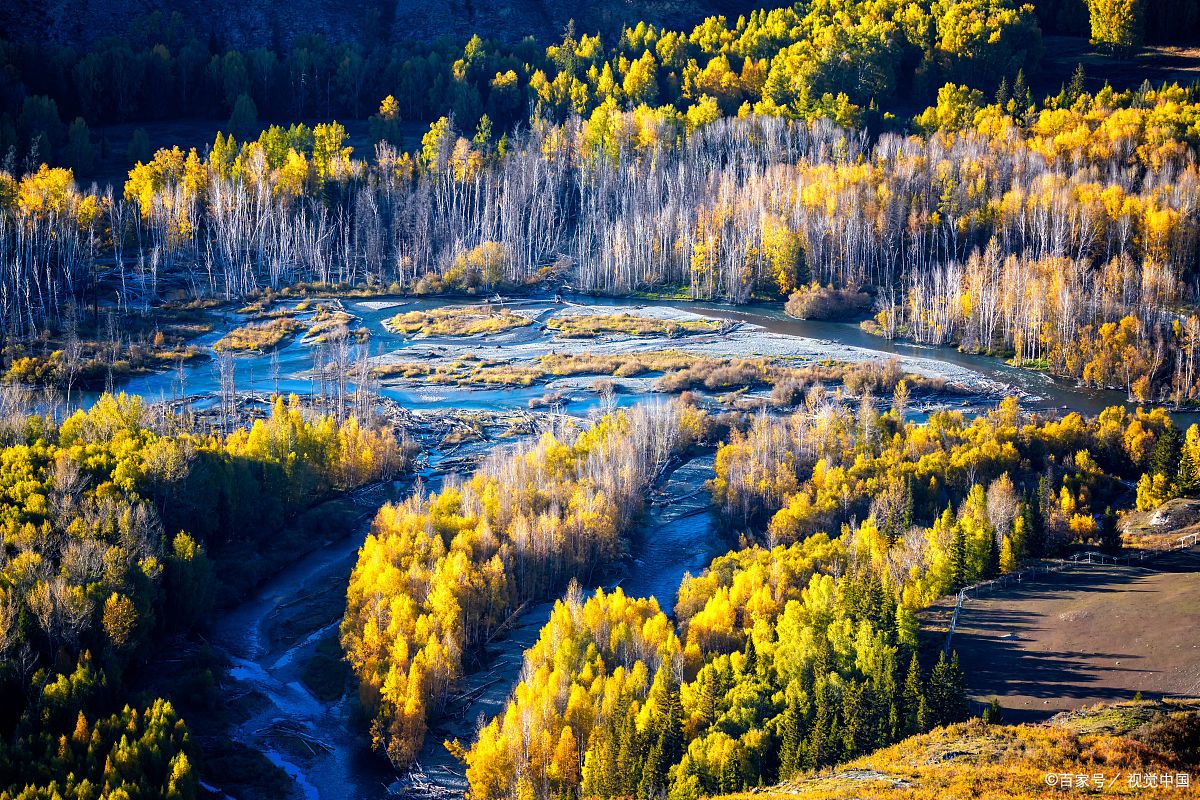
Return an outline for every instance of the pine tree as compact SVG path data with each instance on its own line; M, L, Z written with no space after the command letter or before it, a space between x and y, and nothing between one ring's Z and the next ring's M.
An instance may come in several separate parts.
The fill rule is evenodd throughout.
M801 759L802 753L802 725L803 721L799 701L799 687L794 684L787 690L785 710L781 716L779 735L781 740L780 751L780 779L787 779L803 766Z
M957 589L967 585L967 545L965 532L961 524L956 523L954 527L951 554L951 566L953 587Z
M851 758L868 751L876 744L876 729L874 723L876 704L867 686L862 682L855 680L849 680L842 692L842 718L844 722L841 739L843 756L847 758Z
M985 565L984 574L985 578L992 578L999 574L1000 568L1000 547L995 534L988 534L988 551Z
M807 745L806 760L807 766L815 768L835 763L839 760L837 744L841 737L836 712L832 704L836 701L827 679L823 679L818 683L814 705L814 716Z
M1071 81L1068 87L1068 97L1072 105L1073 103L1086 92L1086 75L1082 63L1077 63L1076 67L1073 73Z
M1026 534L1025 549L1027 554L1033 558L1040 558L1045 556L1047 552L1047 543L1044 508L1041 498L1044 487L1048 485L1044 475L1039 481L1038 496L1024 503L1024 514L1026 521Z
M753 635L747 634L747 641L744 652L744 661L742 669L744 675L754 675L757 670L758 659L753 637Z
M965 679L959 666L958 656L955 651L948 661L943 651L930 675L926 698L927 712L930 717L927 721L928 727L953 723L966 719L967 713Z
M258 113L253 99L247 94L243 93L238 96L232 110L228 125L231 133L241 139L249 139L255 135L258 124Z
M870 688L873 704L873 712L874 740L872 749L884 746L901 738L901 721L902 709L901 692L898 685L899 672L895 649L888 648L885 652L878 676L872 682Z
M957 652L953 650L949 670L949 687L948 706L951 717L950 721L960 721L967 718L969 712L968 703L968 693L965 676L960 666Z
M1104 552L1113 553L1119 550L1121 546L1121 538L1117 523L1117 518L1111 506L1107 506L1102 519L1100 535L1100 543L1101 547Z
M1180 462L1180 445L1178 431L1169 424L1156 440L1151 453L1149 473L1167 476L1173 476L1178 473Z
M719 781L721 792L727 794L735 792L742 788L741 784L742 782L733 757L725 757L721 763Z
M920 732L924 727L921 720L921 716L923 701L923 694L919 661L915 651L911 658L903 689L901 706L902 710L902 724L901 735L906 736Z
M1012 99L1014 103L1014 114L1019 121L1023 121L1030 108L1033 106L1032 95L1031 91L1027 85L1023 69L1019 69L1016 76L1012 92Z
M620 720L620 727L614 778L612 782L617 788L616 795L633 796L637 791L643 763L643 749L633 716L628 713L628 707L623 704L616 719Z
M593 727L589 740L588 750L585 756L583 773L582 794L589 797L611 797L619 793L617 748L609 723L599 723Z
M663 714L663 718L657 744L668 767L678 763L684 754L683 715L679 684L672 678L668 690L666 707Z
M640 800L652 800L661 796L665 786L667 769L667 765L660 746L657 741L650 749L647 755L638 785L637 796Z
M717 716L717 691L715 670L710 668L703 671L701 677L701 694L699 707L703 729L715 723Z
M647 799L662 796L666 791L668 769L680 761L684 752L682 721L683 713L678 684L674 679L669 666L663 664L654 683L665 686L663 705L655 721L655 740L647 755L639 786L639 796Z
M1180 454L1179 465L1176 481L1177 492L1179 496L1193 496L1197 490L1197 464L1190 448L1184 445Z

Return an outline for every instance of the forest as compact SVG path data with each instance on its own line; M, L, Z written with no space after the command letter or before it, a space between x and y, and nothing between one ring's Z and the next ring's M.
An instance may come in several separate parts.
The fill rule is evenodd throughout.
M494 454L464 484L450 484L434 495L415 494L401 505L384 507L376 518L350 580L346 615L342 625L342 644L358 676L365 707L374 714L372 738L398 768L410 765L424 740L428 715L438 713L462 673L463 665L526 601L546 597L574 577L586 578L616 559L623 549L622 536L639 510L640 497L674 452L688 449L704 434L704 415L694 408L658 406L611 414L586 431L546 433L538 441Z
M81 189L68 170L44 167L19 179L0 173L0 324L9 357L31 354L37 331L68 326L64 311L94 305L98 291L116 292L118 314L142 311L167 295L237 298L302 282L418 293L485 293L547 285L612 295L651 291L735 302L786 297L812 283L870 295L873 317L864 324L881 335L993 354L1092 386L1119 388L1140 401L1186 403L1197 396L1195 360L1200 321L1190 304L1197 263L1195 147L1200 103L1192 90L1175 86L1090 94L1072 86L1038 106L1018 83L989 102L977 91L948 83L915 122L929 133L866 135L824 117L808 120L761 114L719 118L694 129L670 107L600 105L588 118L534 119L529 128L499 137L485 126L468 140L447 116L432 124L414 155L380 143L372 160L357 159L338 123L269 128L251 142L220 135L206 154L170 148L133 167L122 192Z
M62 421L27 411L21 397L6 392L3 437L3 557L0 561L0 679L5 697L0 748L0 796L16 798L89 797L195 797L196 781L189 731L168 700L155 699L144 707L128 705L127 678L167 634L190 630L207 619L215 603L228 604L250 582L236 562L251 555L262 562L283 528L316 498L390 475L403 466L403 455L390 431L363 428L353 419L307 418L298 399L278 400L266 418L223 436L161 414L137 397L105 395L86 411L78 411Z
M153 674L174 642L206 647L216 620L303 558L338 541L347 554L289 602L333 603L253 630L259 662L285 666L300 647L276 652L273 636L296 635L325 658L319 694L308 673L285 684L344 717L380 767L420 788L430 747L452 757L471 800L601 798L696 800L794 781L926 734L997 724L1002 710L970 700L972 675L929 622L932 607L961 590L1070 554L1130 554L1130 524L1200 492L1200 306L1200 85L1134 80L1146 49L1195 44L1200 12L1187 0L807 0L676 30L650 20L615 31L566 30L553 39L330 40L318 33L243 52L163 11L129 20L127 36L82 47L0 39L0 693L0 800L216 797L211 743L241 725L197 732ZM678 504L708 527L666 595L625 591ZM494 671L501 694L468 734L441 734L477 700L463 686ZM496 655L536 607L547 608L508 680ZM277 701L261 685L243 692L228 658L212 689L249 707ZM355 765L358 755L294 723L290 744ZM251 765L310 795L280 749ZM1046 60L1066 40L1087 54L1062 82ZM181 134L152 147L147 128ZM1050 405L1067 388L1082 407Z
M905 422L896 405L883 415L815 401L789 419L759 417L717 450L713 497L737 526L766 531L747 548L716 558L702 574L684 577L672 620L662 613L654 599L628 599L620 590L584 597L577 586L558 604L536 647L527 652L522 680L504 712L491 721L465 756L472 797L700 797L742 791L859 756L904 738L966 717L965 677L953 653L921 665L917 618L924 607L953 590L994 577L1075 542L1111 551L1120 546L1113 510L1091 508L1112 494L1111 483L1139 474L1177 495L1193 482L1200 431L1195 425L1182 438L1162 411L1127 414L1118 406L1089 421L1074 413L1060 420L1037 418L1010 401L969 423L952 411L920 424Z

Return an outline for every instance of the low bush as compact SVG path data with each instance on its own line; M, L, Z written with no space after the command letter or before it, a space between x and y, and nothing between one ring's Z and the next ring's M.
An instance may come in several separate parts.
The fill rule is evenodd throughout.
M815 282L807 286L800 287L789 296L785 306L785 313L792 317L808 320L842 320L855 317L864 313L871 307L872 298L868 293L853 289L836 289L831 286L822 286Z

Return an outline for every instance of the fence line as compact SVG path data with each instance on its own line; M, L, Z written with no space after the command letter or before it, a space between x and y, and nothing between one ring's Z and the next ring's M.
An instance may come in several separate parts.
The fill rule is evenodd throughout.
M1069 559L1056 559L1037 563L1015 572L1009 573L959 589L952 617L947 631L943 652L948 656L950 652L952 639L957 627L963 604L967 599L993 590L1006 588L1013 583L1020 584L1028 580L1033 581L1039 574L1046 575L1062 572L1068 568L1082 564L1122 564L1129 565L1162 555L1168 552L1187 549L1200 543L1200 531L1181 535L1177 544L1169 547L1157 549L1137 549L1120 556L1091 551L1075 554Z

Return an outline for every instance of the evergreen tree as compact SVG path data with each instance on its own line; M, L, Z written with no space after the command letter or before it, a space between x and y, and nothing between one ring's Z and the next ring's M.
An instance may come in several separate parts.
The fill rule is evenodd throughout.
M683 733L683 712L679 685L672 677L668 688L667 699L657 743L667 766L672 766L680 761L685 751L685 745Z
M1012 92L1012 98L1014 105L1014 114L1019 121L1024 121L1026 115L1033 106L1032 93L1027 84L1023 69L1019 69L1016 76Z
M803 719L800 707L799 697L800 691L798 686L792 684L786 693L786 705L779 725L780 747L780 765L779 778L786 779L802 768L802 729Z
M617 788L616 795L633 796L637 791L643 764L643 750L635 721L627 708L617 718L620 722L619 742L617 751L615 777L613 781Z
M130 164L143 163L149 161L153 155L150 142L146 131L142 128L137 128L133 132L128 146L126 156Z
M934 726L935 722L932 710L930 708L927 696L923 694L919 699L917 720L918 718L918 730L922 732L928 731Z
M1181 461L1180 456L1180 442L1178 433L1174 426L1169 425L1157 438L1151 453L1149 469L1149 473L1167 476L1173 476L1177 475Z
M652 800L661 796L665 787L668 765L658 741L650 749L646 757L638 786L637 797L641 800Z
M70 125L67 136L66 159L77 175L90 174L94 166L95 160L95 152L88 127L83 117L77 117Z
M1113 553L1119 550L1121 546L1121 539L1116 516L1111 506L1107 506L1102 519L1100 534L1100 544L1104 552Z
M1197 464L1190 448L1185 446L1181 448L1178 471L1176 478L1176 490L1178 495L1187 497L1195 495L1197 488Z
M716 721L717 715L717 699L716 674L714 669L706 669L701 672L701 687L700 710L702 727L706 729Z
M594 726L589 739L589 744L584 762L582 791L585 796L594 797L611 797L619 793L617 748L610 727L606 722Z
M1000 568L1000 547L996 534L989 534L988 539L988 551L985 564L984 575L987 578L992 578L999 574Z
M951 571L954 589L958 589L967 585L968 558L966 536L961 524L955 523L953 531L953 539L951 549Z
M993 698L984 712L982 718L985 723L990 724L1003 724L1003 710L997 697Z
M252 98L246 93L238 96L232 110L228 125L229 129L233 135L240 139L248 139L254 137L258 127L258 114L256 106Z
M668 665L663 663L655 680L656 688L662 687L663 707L659 710L656 721L654 742L647 755L639 786L639 796L648 799L662 796L666 791L668 770L682 759L684 751L682 720L683 713L678 684L675 680Z
M920 732L924 727L921 720L921 714L923 702L923 695L919 662L915 651L911 658L901 697L902 723L901 736L908 736Z
M1073 73L1071 81L1068 87L1068 97L1072 106L1076 100L1086 93L1086 75L1082 63L1077 63L1076 67Z
M837 743L841 737L836 711L833 706L836 699L830 686L828 679L821 679L817 686L814 707L813 721L806 747L806 762L808 767L815 768L835 763L839 760Z
M956 651L948 661L943 652L930 675L926 696L928 716L927 727L949 724L963 720L967 715L967 704L965 679L959 666L958 657Z
M874 722L877 706L866 683L851 679L842 691L842 718L844 722L841 734L842 753L845 758L852 758L873 749L877 742L877 733Z
M1032 558L1043 558L1047 553L1047 540L1044 507L1042 499L1043 490L1049 485L1046 476L1042 476L1039 480L1038 495L1025 503L1023 508L1026 524L1025 552Z
M756 673L758 661L754 640L752 635L747 635L747 640L744 652L744 661L742 670L745 675L752 675Z

